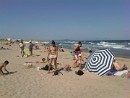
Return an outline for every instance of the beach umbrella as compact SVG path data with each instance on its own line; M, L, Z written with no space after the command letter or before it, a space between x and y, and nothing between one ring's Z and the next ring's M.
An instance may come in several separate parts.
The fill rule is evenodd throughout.
M104 49L106 50L98 50L92 53L88 58L88 60L85 66L86 69L90 72L96 72L96 74L101 75L99 76L105 75L109 72L110 72L111 69L113 65L113 61L114 57L110 50L108 49Z

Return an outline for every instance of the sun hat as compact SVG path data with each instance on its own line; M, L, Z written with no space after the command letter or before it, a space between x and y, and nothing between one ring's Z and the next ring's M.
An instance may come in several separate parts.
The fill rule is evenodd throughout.
M78 56L82 56L80 53Z
M31 41L33 40L29 40L29 43L33 42Z

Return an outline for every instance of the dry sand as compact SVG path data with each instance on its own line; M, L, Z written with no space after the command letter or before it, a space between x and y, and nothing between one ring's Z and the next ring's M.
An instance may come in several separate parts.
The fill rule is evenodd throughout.
M74 71L79 69L74 69L73 68L71 72L63 72L64 75L52 76L52 73L50 74L43 70L37 71L37 67L42 67L47 64L45 63L33 63L33 68L26 68L28 67L22 64L25 62L32 62L41 61L42 57L46 58L47 57L47 53L43 47L40 47L40 50L34 50L34 54L37 55L41 55L39 56L35 56L26 58L26 57L21 58L18 45L15 44L11 46L3 46L10 49L11 50L0 50L0 61L1 63L5 61L5 60L9 60L10 63L7 67L8 70L13 72L18 71L16 73L8 75L0 75L0 98L130 98L130 80L125 77L103 76L105 77L97 76L96 74L85 71L85 74L82 76L77 76ZM59 67L63 65L68 64L72 65L73 61L73 57L69 54L69 50L64 51L66 52L59 52L58 63L62 63ZM130 59L122 58L117 58L120 64L124 64L125 63L130 69ZM82 56L89 55L86 53Z

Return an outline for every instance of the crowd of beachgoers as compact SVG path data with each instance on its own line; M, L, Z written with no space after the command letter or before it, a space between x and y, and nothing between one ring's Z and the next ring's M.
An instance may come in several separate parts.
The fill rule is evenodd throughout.
M119 98L129 98L129 90L128 92L129 87L128 83L130 82L129 79L128 74L129 76L130 61L128 58L124 58L114 57L113 64L112 72L108 74L101 77L96 74L92 72L89 72L85 66L86 66L89 56L95 51L89 50L89 52L84 52L81 48L83 43L79 41L76 46L72 50L63 48L64 47L58 47L55 41L53 40L49 43L46 42L41 45L38 44L40 43L34 43L34 41L30 40L26 42L22 40L19 41L14 43L7 42L9 43L0 44L0 61L1 63L0 68L1 72L0 79L1 80L0 85L1 86L0 93L1 98L8 98L12 95L12 98L16 98L20 96L22 96L21 98L29 97L34 98L36 97L41 98L42 96L55 98L61 95L62 95L61 98L70 97L70 96L78 98L79 98L80 95L82 98L86 98L87 95L90 98L95 98L98 93L102 94L96 98L103 98L106 96L111 96L107 98L113 98L116 96ZM90 92L92 91L96 89L97 90L94 95ZM112 78L116 76L118 77L116 78ZM25 87L29 87L26 90ZM9 92L6 95L5 92ZM119 91L119 88L123 88L121 89ZM12 79L13 81L9 80ZM13 85L14 87L10 86ZM114 73L117 72L119 73ZM9 88L8 90L6 89ZM52 89L54 88L55 90Z

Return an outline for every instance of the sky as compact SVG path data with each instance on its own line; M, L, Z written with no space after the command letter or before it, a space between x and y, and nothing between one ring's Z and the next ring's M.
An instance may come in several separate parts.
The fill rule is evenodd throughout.
M18 38L22 39L43 40L62 40L66 39L77 40L130 40L130 9L129 4L130 6L130 0L0 0L0 38Z

